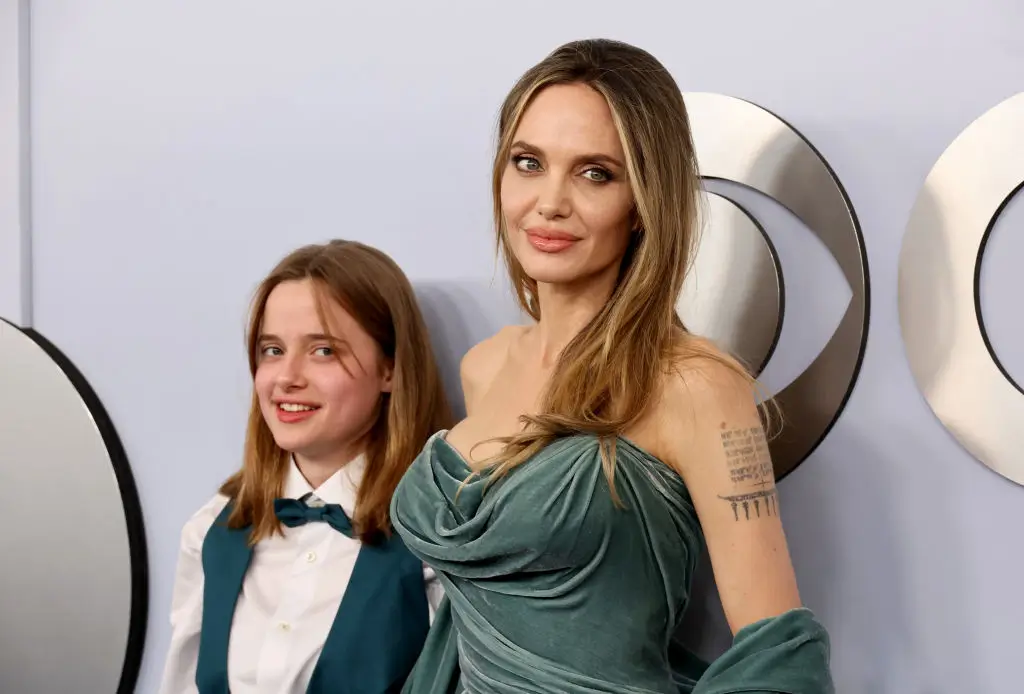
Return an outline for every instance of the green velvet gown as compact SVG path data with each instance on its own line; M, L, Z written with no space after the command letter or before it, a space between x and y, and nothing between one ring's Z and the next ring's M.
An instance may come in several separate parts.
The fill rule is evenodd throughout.
M471 471L459 453L446 442L444 431L434 434L402 480L391 503L392 522L410 551L436 570L447 592L420 657L403 690L407 694L578 694L600 692L620 694L723 694L732 693L831 694L834 690L829 669L829 635L808 609L800 608L744 628L735 637L732 647L710 665L699 660L675 642L704 538L683 479L663 463L625 439L617 440L616 489L626 508L615 507L602 469L598 439L582 434L560 439L486 489L486 476L478 476L459 489Z

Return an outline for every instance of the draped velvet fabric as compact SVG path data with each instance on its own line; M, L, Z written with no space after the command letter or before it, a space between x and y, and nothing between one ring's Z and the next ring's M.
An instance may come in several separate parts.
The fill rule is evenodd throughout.
M486 474L467 479L470 469L440 431L430 439L401 482L392 501L392 522L410 551L436 570L447 592L419 660L403 691L407 694L515 693L718 694L738 693L831 694L828 634L808 610L800 609L748 626L737 634L732 648L709 666L688 652L675 641L704 539L686 485L674 471L626 439L616 440L616 489L625 507L615 507L601 464L599 441L585 434L560 439L490 486Z

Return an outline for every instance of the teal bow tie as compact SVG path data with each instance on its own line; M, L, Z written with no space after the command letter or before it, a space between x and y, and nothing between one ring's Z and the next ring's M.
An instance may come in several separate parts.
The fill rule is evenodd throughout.
M274 500L274 510L277 517L283 524L289 527L297 527L311 521L320 521L328 523L331 527L351 538L353 531L350 519L339 504L327 504L322 506L312 507L300 500L280 498Z

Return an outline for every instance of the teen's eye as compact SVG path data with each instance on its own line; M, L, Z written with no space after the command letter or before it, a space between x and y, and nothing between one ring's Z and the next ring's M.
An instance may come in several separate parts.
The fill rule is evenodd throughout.
M275 356L279 356L282 354L282 350L278 347L270 345L272 346L265 346L261 349L260 353L262 357Z
M540 163L536 158L524 155L517 155L512 157L512 160L517 169L523 172L532 173L540 170Z
M314 354L318 356L325 357L330 357L334 355L334 350L330 347L325 346L323 347L319 347L314 350Z
M590 168L583 172L583 176L592 182L603 183L612 180L613 176L609 171L601 168Z

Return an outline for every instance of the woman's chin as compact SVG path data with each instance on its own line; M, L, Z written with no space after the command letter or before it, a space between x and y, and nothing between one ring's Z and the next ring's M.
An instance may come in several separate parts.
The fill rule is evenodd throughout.
M578 264L569 258L564 258L549 254L535 252L521 255L519 261L526 275L538 283L553 284L572 284L586 274L581 272Z

